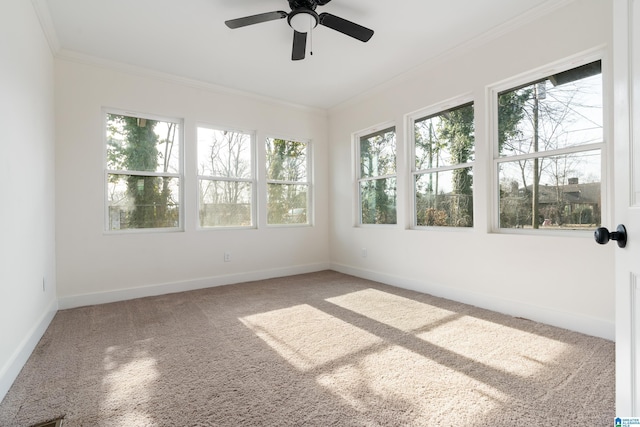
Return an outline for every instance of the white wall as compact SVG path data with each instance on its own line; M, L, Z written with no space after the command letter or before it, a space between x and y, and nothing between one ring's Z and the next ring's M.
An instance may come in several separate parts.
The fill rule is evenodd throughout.
M397 78L381 87L330 111L330 165L331 219L330 243L332 267L337 270L434 294L612 339L614 335L613 245L603 247L595 244L590 232L577 237L537 236L490 233L491 162L487 123L486 88L496 83L581 53L601 47L604 52L605 79L610 75L611 2L599 0L578 0L546 16L520 23L506 33L488 38ZM472 92L475 101L476 123L476 164L474 179L476 211L474 229L464 231L408 230L411 191L405 156L405 114ZM396 122L399 151L399 225L394 227L354 228L354 183L352 147L352 133L389 121ZM610 226L612 207L610 199L606 199L603 214L604 225ZM361 248L367 248L368 257L361 257Z
M57 310L54 241L54 108L53 58L31 3L24 0L3 0L0 4L0 126L2 134L0 141L0 221L2 228L0 248L0 400L4 396Z
M329 267L328 240L328 179L327 174L328 150L326 113L289 106L216 90L191 82L182 82L120 67L100 66L84 61L56 59L56 100L57 148L56 152L57 248L58 294L62 308L155 294L324 269ZM266 136L311 139L314 152L315 227L265 228L264 196L259 201L259 228L247 230L197 230L196 194L197 184L194 168L188 166L185 184L186 227L184 232L104 234L104 162L102 107L106 107L184 119L186 164L195 165L195 130L197 122L257 132L257 143L261 148ZM224 251L232 252L232 262L223 262ZM264 178L263 166L258 177Z
M601 45L609 55L611 24L610 1L582 0L492 40L408 73L368 94L326 113L282 105L138 72L125 72L80 61L53 59L30 1L6 0L0 3L0 126L3 130L0 161L0 223L5 225L0 245L0 378L0 398L4 396L59 306L66 307L323 269L330 266L338 270L455 299L613 339L613 245L598 247L589 234L579 237L513 235L489 233L491 183L486 166L490 164L484 99L486 86ZM200 231L196 229L196 181L192 171L186 176L185 232L108 235L103 232L104 179L101 110L104 106L185 119L186 161L194 164L194 129L197 122L256 131L258 143L267 135L311 139L314 147L315 227L271 228L264 227L264 196L259 201L260 228L253 230ZM353 186L351 134L382 122L395 121L402 154L405 114L467 92L475 94L477 119L476 224L474 230L458 232L406 230L408 214L407 164L400 164L400 225L389 228L357 228L353 226ZM611 227L611 200L607 198L603 222ZM232 252L232 263L223 263L224 251ZM367 259L360 256L361 248L367 248Z

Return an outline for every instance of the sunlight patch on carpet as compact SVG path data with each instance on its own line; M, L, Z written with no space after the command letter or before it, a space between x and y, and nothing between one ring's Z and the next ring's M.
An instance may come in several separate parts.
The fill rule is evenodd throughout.
M330 315L309 305L304 304L241 318L240 321L268 344L286 360L300 370L310 370L370 347L384 342L381 338Z
M367 289L327 299L331 303L407 333L411 333L418 338L471 360L507 373L526 378L532 377L542 370L558 365L564 353L571 349L568 344L542 336L478 318L464 315L400 296L373 289Z
M405 332L414 332L435 327L440 324L445 323L450 319L459 317L457 313L400 296L374 289L365 289L360 291L326 299L326 301Z
M131 352L127 351L121 353L121 348L113 346L107 349L103 362L104 370L107 372L103 379L103 386L107 389L106 398L101 404L103 411L119 414L112 425L117 426L148 425L149 417L143 410L145 402L150 400L150 392L153 388L154 383L159 377L156 360L142 351ZM131 402L136 402L136 407L130 407Z
M497 409L509 400L509 396L490 386L400 346L392 346L378 352L366 355L353 364L343 366L318 376L317 382L326 389L360 412L382 412L386 411L403 414L415 419L429 420L434 422L442 416L461 411L473 416ZM438 408L438 412L434 413L434 408Z
M415 335L421 339L495 369L524 378L531 378L536 376L541 372L558 366L566 353L571 351L570 345L550 338L470 316L465 316L451 322L448 326Z

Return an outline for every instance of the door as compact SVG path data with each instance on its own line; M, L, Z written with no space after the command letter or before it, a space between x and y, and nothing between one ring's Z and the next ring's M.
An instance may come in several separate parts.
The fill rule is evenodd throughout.
M613 77L614 103L613 107L615 208L614 223L607 225L615 230L617 224L625 224L628 234L628 242L625 248L616 248L615 264L616 314L616 415L623 417L640 417L640 0L613 0Z

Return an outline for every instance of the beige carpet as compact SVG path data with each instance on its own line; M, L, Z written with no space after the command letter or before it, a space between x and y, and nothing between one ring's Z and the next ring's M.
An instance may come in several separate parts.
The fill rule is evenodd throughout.
M561 426L610 426L614 417L614 346L612 342L333 272L316 273L62 311L58 313L0 407L0 426L28 426L64 415L64 426Z

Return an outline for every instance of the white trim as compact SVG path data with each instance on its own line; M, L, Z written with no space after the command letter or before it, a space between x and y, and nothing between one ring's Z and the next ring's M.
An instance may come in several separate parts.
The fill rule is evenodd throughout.
M416 198L416 190L415 181L417 176L428 173L434 173L450 171L457 169L468 168L475 169L475 160L464 164L457 164L446 166L420 170L416 170L415 151L415 124L417 120L421 120L436 116L447 111L457 109L470 104L474 110L474 157L477 150L475 128L475 100L472 92L468 92L431 105L404 115L405 133L405 141L406 153L405 157L409 164L408 172L411 178L407 183L405 192L408 196L409 214L406 216L409 221L406 228L408 230L425 230L456 229L463 228L469 230L473 230L475 225L470 227L438 226L417 226ZM472 191L473 200L475 200L475 187ZM473 207L475 216L475 201Z
M329 108L330 111L335 112L356 105L364 100L391 88L406 80L425 74L425 72L453 59L464 56L497 39L551 14L555 11L575 2L577 0L548 0L548 1L518 16L513 19L438 55L429 59L409 70L405 71L377 86L369 89L351 98Z
M60 310L85 306L102 304L160 295L189 291L266 279L316 272L326 270L330 268L328 263L319 263L303 265L224 275L182 281L148 285L111 291L65 296L59 298L58 302Z
M313 227L315 224L315 205L314 170L313 165L315 160L313 156L315 153L313 149L312 140L309 138L292 138L281 136L276 136L272 134L267 134L264 139L262 146L264 154L261 163L264 167L265 172L264 177L265 187L265 216L264 221L265 227L273 227L277 228L286 227ZM268 172L266 169L266 160L267 155L266 150L266 144L267 140L274 140L277 139L304 144L306 147L306 181L286 181L267 179ZM296 185L307 185L307 206L306 208L307 222L299 224L268 224L268 188L269 184Z
M501 92L509 90L534 83L538 80L544 79L555 74L561 73L585 65L598 61L604 61L607 50L607 46L602 45L562 58L558 60L507 78L489 85L488 87L491 91L491 99Z
M615 322L559 310L542 307L524 302L499 297L486 294L458 289L437 283L430 283L393 275L383 274L374 271L331 262L331 269L346 274L383 283L388 285L411 290L432 295L475 306L500 313L525 318L542 323L614 341L615 335Z
M46 0L30 0L33 6L40 23L44 35L51 51L54 56L60 51L61 47L55 28L48 5Z
M606 195L608 189L608 175L605 171L608 151L612 144L606 139L609 135L607 127L608 123L607 100L607 78L605 66L605 61L607 54L606 46L599 46L587 50L494 83L485 87L486 129L485 137L489 144L491 167L491 204L488 208L489 227L488 232L498 234L518 234L519 230L500 227L500 186L498 170L500 164L524 158L548 157L559 154L574 153L600 150L601 158L601 194L605 195L601 200L601 216L606 212L607 208L604 204L608 199ZM597 61L602 61L603 127L603 142L574 146L568 148L528 154L500 157L498 150L498 95L502 92L535 82L561 72L567 71ZM555 235L555 231L537 229L530 235ZM565 232L581 234L581 230L562 230ZM606 219L603 215L601 220Z
M638 395L638 356L637 352L638 346L638 334L640 331L638 327L638 313L636 308L638 303L638 299L640 291L639 287L638 278L639 277L632 273L630 275L630 290L629 307L631 320L630 323L630 368L631 374L629 380L631 384L630 391L631 414L638 414L638 403L637 399Z
M103 207L103 234L117 234L135 232L163 232L168 231L173 232L177 231L181 232L185 231L185 203L186 199L185 192L185 142L186 144L184 118L180 118L140 112L103 106L101 110L102 124L102 142L104 179L103 186L104 190ZM117 170L108 169L107 127L109 114L163 122L178 125L178 147L178 173L168 172ZM179 198L178 227L122 229L111 229L109 213L109 183L108 178L110 174L118 175L169 177L178 179Z
M58 309L58 301L53 299L40 318L26 335L22 341L17 347L5 365L0 368L0 402L2 401L13 383L31 355L37 344L44 334L54 317Z
M631 147L634 140L634 119L632 114L634 99L633 69L634 51L638 47L634 45L632 27L638 19L637 0L613 0L613 46L611 62L611 91L611 130L608 134L614 142L610 151L611 156L608 166L614 166L608 176L612 177L611 190L615 190L609 200L613 203L609 210L611 216L607 222L611 224L626 223L628 227L634 218L631 195L631 183L633 164ZM631 254L637 253L637 247L625 255L617 249L615 257L615 297L616 341L616 410L619 415L637 416L638 404L637 378L638 374L637 348L638 332L638 319L635 307L638 296L637 291L638 280Z
M328 110L323 108L311 107L248 92L198 80L158 71L142 67L88 55L73 51L67 50L62 48L55 51L55 59L87 65L150 79L154 79L159 81L183 86L222 95L231 95L261 102L269 105L289 108L312 113L324 117L328 117Z
M360 183L364 181L373 181L383 179L396 178L396 187L399 176L398 171L398 163L401 158L401 153L399 153L398 130L395 121L387 121L352 133L352 146L353 160L352 158L354 187L353 188L354 199L353 222L355 228L366 226L375 227L398 227L400 224L398 212L398 193L396 189L396 224L362 224L362 204L360 198ZM392 175L378 176L366 178L361 178L360 174L361 170L361 155L360 151L361 139L367 137L382 133L382 132L393 130L395 139L395 152L396 158L395 171L396 173Z
M486 221L487 233L492 233L500 229L499 211L500 197L500 188L498 172L495 158L498 151L498 104L497 100L498 90L493 86L490 85L485 87L484 94L485 120L485 143L484 147L488 152L484 165L489 173L487 175L490 181L484 186L485 191L489 190L488 197L490 202L485 211L488 220Z
M467 104L475 104L475 101L473 92L469 92L456 96L447 99L406 114L405 116L408 120L407 124L411 129L415 121L437 115L440 113L459 108Z
M607 145L603 140L603 142L585 144L583 145L574 145L558 149L551 149L543 151L533 152L528 153L498 157L494 159L497 164L503 163L516 162L523 160L528 160L538 158L558 157L568 155L580 153L585 153L595 151L603 151Z
M629 102L628 106L630 122L629 125L629 153L628 157L629 165L629 207L637 207L640 203L640 188L636 188L638 185L638 164L640 164L640 159L638 151L636 148L639 136L637 130L640 129L640 120L637 116L637 110L639 99L639 95L636 82L632 80L637 73L636 64L639 59L636 59L637 49L635 46L637 36L635 35L637 30L635 26L640 15L639 5L637 1L629 1L627 6L628 10L628 21L627 25L628 31L627 47L628 63L626 72L630 83L628 89L629 91L627 95Z
M258 174L257 131L253 130L246 131L228 127L218 126L202 122L197 122L195 128L195 166L194 170L196 175L196 231L203 231L233 229L241 230L257 229L259 220L258 217L258 198L259 192L258 187L259 183ZM249 178L241 178L221 175L217 176L204 175L200 175L199 164L199 148L200 141L199 134L201 129L215 132L241 134L249 137L251 163L250 167L251 175ZM251 224L248 226L237 225L225 226L202 226L200 217L201 207L201 185L202 181L217 181L247 183L251 184L251 201L250 205L251 215Z

